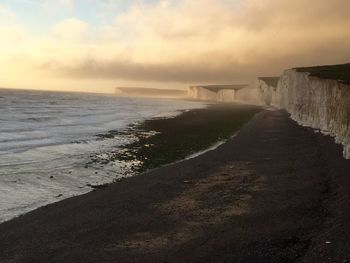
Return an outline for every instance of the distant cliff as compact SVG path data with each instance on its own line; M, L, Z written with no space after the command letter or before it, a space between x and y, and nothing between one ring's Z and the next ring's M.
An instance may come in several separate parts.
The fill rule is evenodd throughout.
M223 102L236 102L259 105L269 105L276 100L275 93L277 86L278 81L279 77L268 77L264 78L259 78L251 84L231 85L204 85L192 86L189 88L188 95L191 98L202 100L216 101Z
M161 89L147 88L127 87L119 87L115 89L115 93L122 96L128 96L149 97L155 97L170 98L183 98L187 96L187 92L185 90L167 89Z
M260 77L253 82L245 88L238 90L235 99L237 102L253 104L258 105L272 105L277 100L276 96L276 92L277 86L279 79L279 77Z
M234 85L203 85L191 86L188 91L188 96L191 98L195 99L212 101L229 102L236 101L236 97L237 91L243 89L247 87L248 86L244 84L242 85L238 85L232 84Z
M227 91L222 87L220 89L201 87L192 87L192 98L207 99L219 101L228 101L260 105L273 106L277 108L286 109L299 124L320 130L335 137L336 141L344 146L344 156L350 160L350 63L348 64L299 68L286 70L280 77L264 77L258 78L251 84Z

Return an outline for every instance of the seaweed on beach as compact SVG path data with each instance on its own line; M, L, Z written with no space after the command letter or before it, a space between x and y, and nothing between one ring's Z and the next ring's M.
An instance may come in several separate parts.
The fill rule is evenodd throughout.
M184 159L192 154L205 150L214 144L219 141L227 140L231 136L260 110L260 108L253 106L226 104L221 105L213 105L206 109L198 109L185 112L173 118L158 118L147 120L139 124L130 126L129 129L132 129L133 134L137 139L130 143L110 153L108 159L103 159L103 164L110 162L121 161L131 164L131 173L141 173L154 168L180 160ZM108 136L109 139L112 135L118 137L119 132L115 130L115 133ZM94 160L96 163L100 160Z

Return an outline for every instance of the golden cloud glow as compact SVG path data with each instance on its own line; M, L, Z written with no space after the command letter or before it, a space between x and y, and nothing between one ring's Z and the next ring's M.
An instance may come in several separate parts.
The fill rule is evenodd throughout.
M149 86L176 85L184 87L191 83L240 82L258 75L277 75L285 68L314 64L341 63L350 61L350 18L350 2L346 0L293 0L248 0L244 1L214 0L179 0L177 1L160 1L156 4L147 4L137 1L125 12L117 17L111 23L97 26L73 17L57 23L48 34L38 36L27 34L25 26L16 23L12 11L0 8L0 13L11 17L13 24L0 27L0 66L3 70L0 79L0 85L63 88L63 86L75 89L116 86L120 83L125 84L144 83ZM63 1L68 8L74 5L74 1ZM14 77L21 74L20 79Z

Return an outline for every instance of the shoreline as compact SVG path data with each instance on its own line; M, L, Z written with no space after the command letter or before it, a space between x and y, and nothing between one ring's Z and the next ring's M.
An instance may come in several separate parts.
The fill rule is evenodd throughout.
M132 98L109 97L87 94L83 96L67 93L46 94L41 92L12 90L0 92L4 115L1 121L0 136L0 223L37 208L73 196L86 193L92 190L88 185L97 185L112 182L116 178L123 175L123 165L128 170L128 165L121 162L116 162L109 165L98 165L90 167L86 164L94 157L103 159L104 155L117 149L121 145L129 144L134 139L132 135L128 134L101 140L96 135L102 133L106 133L111 130L123 130L133 123L139 123L154 116L163 117L171 117L180 114L182 110L206 107L205 103L196 103L185 101L151 99L147 100Z
M105 165L116 160L134 163L130 172L136 176L140 174L160 167L166 165L185 160L193 155L199 155L206 152L219 143L222 144L240 130L242 126L248 122L254 115L263 110L262 107L251 105L246 105L231 103L225 104L212 104L205 108L186 110L175 116L170 118L157 117L148 119L134 125L129 126L130 132L126 130L126 134L133 134L137 139L132 142L120 147L118 151L111 151L108 157L101 160L91 160L89 164L100 163ZM98 135L102 139L116 136L125 133L125 131L111 131L105 134Z
M85 161L80 164L82 167L82 178L85 172L96 174L96 179L82 184L77 191L70 193L62 190L52 194L50 202L45 202L32 206L31 209L22 209L21 213L15 213L1 222L5 222L43 206L61 201L68 198L106 187L114 182L118 182L128 177L135 176L147 171L182 160L194 153L200 153L207 150L219 140L226 139L227 136L234 132L254 114L260 109L254 106L243 106L232 104L210 104L205 107L201 107L181 110L174 112L164 113L130 124L126 127L119 130L112 130L101 133L95 135L97 141L101 141L102 143L106 140L112 144L118 144L118 140L127 140L128 137L132 138L128 142L101 152L97 151L86 155ZM236 118L232 127L223 127L226 122L226 118ZM205 133L200 130L206 130L214 125L218 128L212 133ZM198 142L194 145L187 140L189 136ZM80 173L72 168L67 174ZM162 158L170 151L175 153L166 158ZM56 177L49 173L47 175L52 181ZM179 133L186 130L185 134ZM101 180L97 179L101 176Z
M342 157L341 146L335 144L332 138L315 132L311 129L299 126L284 110L260 112L240 130L239 134L216 149L192 159L165 166L111 185L105 188L43 207L13 220L0 224L0 262L80 262L330 262L347 262L350 258L349 224L350 214L348 205L350 198L350 183L348 179L350 163Z

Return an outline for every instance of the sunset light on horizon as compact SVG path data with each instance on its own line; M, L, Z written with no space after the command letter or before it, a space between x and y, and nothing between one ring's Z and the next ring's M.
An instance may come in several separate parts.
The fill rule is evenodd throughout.
M279 75L284 69L299 66L344 63L350 60L349 48L350 44L350 3L346 0L297 0L293 1L279 0L177 0L134 0L130 1L116 0L0 0L0 87L11 88L61 90L99 92L112 92L116 86L124 86L185 89L190 84L237 83L247 82L256 76L265 75Z

